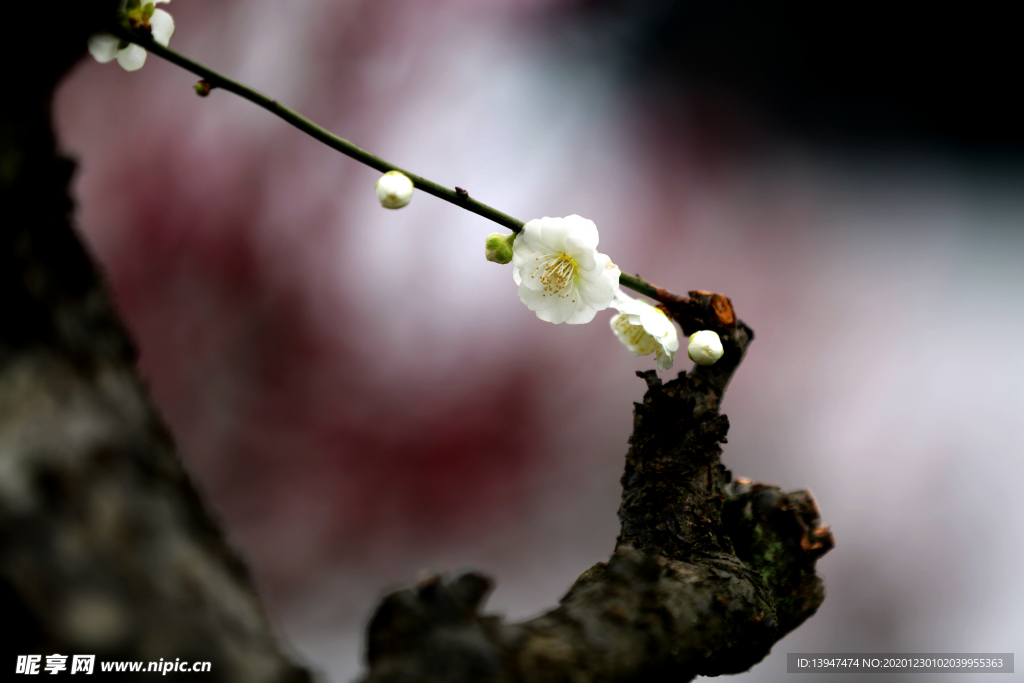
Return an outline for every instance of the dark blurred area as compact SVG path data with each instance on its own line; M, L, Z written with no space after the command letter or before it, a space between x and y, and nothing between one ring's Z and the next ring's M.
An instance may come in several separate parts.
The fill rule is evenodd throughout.
M744 134L738 118L754 116L787 135L849 145L917 142L949 146L965 151L999 153L1023 151L1024 137L1020 123L1019 95L1021 60L1016 22L1008 5L983 4L944 6L905 2L821 3L736 1L696 2L673 0L582 0L572 6L572 18L587 21L589 48L614 63L623 79L636 87L687 94L700 119L712 125L724 117L735 125L720 133L724 136Z

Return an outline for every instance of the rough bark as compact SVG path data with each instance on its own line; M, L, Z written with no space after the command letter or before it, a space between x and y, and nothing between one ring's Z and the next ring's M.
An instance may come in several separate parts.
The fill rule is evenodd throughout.
M23 30L34 44L5 40L1 49L6 102L0 114L0 511L0 614L6 627L0 671L13 676L17 655L94 654L100 660L211 661L210 681L302 681L309 675L289 661L276 643L246 569L199 498L175 452L171 438L152 407L136 371L133 346L115 314L100 275L72 229L68 183L75 165L57 155L50 120L51 94L59 78L85 51L86 39L117 7L117 0L67 1L54 3L8 2L0 12L9 36ZM118 681L154 675L119 673Z
M724 341L725 355L714 366L698 367L663 385L654 372L640 373L649 387L642 404L635 404L635 420L622 481L621 532L612 558L585 571L555 609L537 618L513 625L479 611L491 580L475 573L435 578L386 596L368 628L368 683L493 681L503 683L676 681L745 671L765 657L775 642L813 614L824 600L824 584L814 571L814 562L834 545L830 531L821 525L816 505L808 492L785 494L775 487L732 480L720 459L729 421L718 410L724 392L754 333L734 316L729 299L701 291L682 297L662 291L661 301L685 330L716 329Z

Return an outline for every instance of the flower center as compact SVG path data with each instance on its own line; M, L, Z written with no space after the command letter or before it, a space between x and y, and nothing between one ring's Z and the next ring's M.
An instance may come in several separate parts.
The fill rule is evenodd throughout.
M155 9L155 4L151 2L142 3L141 0L128 0L123 11L126 21L131 29L147 31L151 29L150 25L150 21Z
M545 291L563 298L569 295L576 279L578 268L577 262L562 251L546 261L541 276L541 282Z

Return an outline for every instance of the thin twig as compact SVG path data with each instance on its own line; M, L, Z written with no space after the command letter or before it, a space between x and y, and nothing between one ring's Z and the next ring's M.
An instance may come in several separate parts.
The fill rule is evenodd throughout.
M335 135L294 111L261 93L226 77L154 41L149 37L119 25L111 31L119 38L134 43L174 64L199 76L211 86L231 92L263 108L328 146L381 172L399 171L409 177L416 188L495 222L517 233L522 230L523 222L479 201L403 169L368 152L349 141Z
M198 76L213 89L222 89L233 93L263 108L328 146L352 158L381 172L398 171L409 177L415 187L425 192L497 223L518 234L523 228L524 222L506 214L469 196L464 190L450 189L392 164L368 152L349 141L335 135L294 111L261 93L221 74L155 42L150 36L132 30L117 23L109 29L117 37L136 44L164 59ZM620 284L644 295L661 301L661 292L678 298L636 276L621 273Z

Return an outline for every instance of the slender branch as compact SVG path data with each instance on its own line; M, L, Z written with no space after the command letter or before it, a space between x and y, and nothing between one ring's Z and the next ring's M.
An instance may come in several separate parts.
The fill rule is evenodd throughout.
M134 43L172 63L199 76L213 88L219 88L233 93L263 108L328 146L362 163L382 172L399 171L409 177L416 188L497 223L517 233L523 229L523 222L471 197L465 192L457 192L399 167L368 152L349 141L337 136L285 106L257 91L222 75L172 50L157 43L150 37L119 24L109 30L119 38Z
M524 222L470 197L467 192L458 188L453 190L397 166L328 131L294 111L263 94L155 42L151 36L132 30L121 24L114 24L108 29L117 37L136 44L164 59L198 76L210 86L231 92L270 112L329 147L381 172L398 171L409 177L416 188L441 199L499 224L518 234L523 228ZM672 310L672 305L689 300L651 284L640 277L621 273L619 284L662 303L685 329L689 321Z
M656 287L650 284L638 275L634 276L624 273L620 273L619 284L628 287L639 293L652 298L657 299L656 291Z

